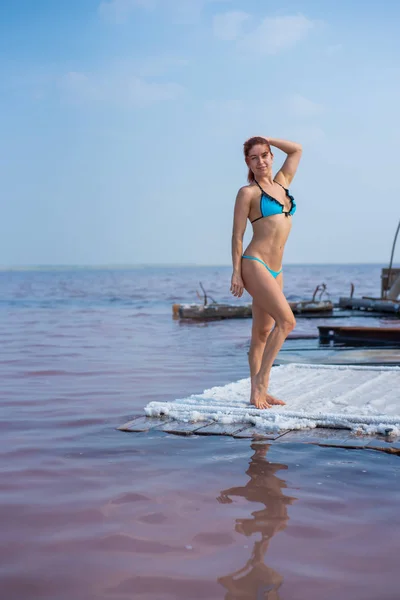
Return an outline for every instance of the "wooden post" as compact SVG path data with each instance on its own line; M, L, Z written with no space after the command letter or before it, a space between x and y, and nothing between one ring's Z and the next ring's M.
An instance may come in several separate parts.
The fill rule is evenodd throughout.
M381 273L381 298L385 298L388 292L398 277L400 277L400 268L391 268L389 273L389 268L382 268Z

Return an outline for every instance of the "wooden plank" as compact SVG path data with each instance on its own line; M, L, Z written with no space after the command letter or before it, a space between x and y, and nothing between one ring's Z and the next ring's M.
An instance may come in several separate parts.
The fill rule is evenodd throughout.
M129 431L129 427L133 425L135 421L136 421L140 418L142 418L142 416L141 415L137 415L133 417L133 419L118 427L117 426L117 430L124 431Z
M400 341L400 327L371 327L365 326L361 327L349 326L327 326L318 326L320 337L330 337L339 338L358 339L362 340L366 338L374 340L395 341Z
M387 436L375 436L366 446L367 449L374 449L387 451L391 451L396 453L400 453L400 437L396 436L391 437Z
M213 421L185 422L179 422L175 420L172 420L167 423L161 426L157 427L157 430L163 431L167 433L179 435L191 435L195 433L200 429L214 423Z
M275 440L285 434L289 430L275 431L270 431L264 428L257 426L251 425L233 435L233 437L238 438L249 438L266 439Z
M185 319L207 320L210 319L241 318L250 318L252 315L252 308L250 304L240 306L224 304L211 304L206 306L200 305L181 305L178 310L180 318Z
M213 423L213 424L203 427L196 432L196 434L201 435L223 435L232 436L242 430L248 427L250 424L241 423L231 424Z
M389 344L398 346L400 343L400 328L381 327L377 328L362 327L358 328L354 327L338 327L318 326L319 331L320 343L329 343L332 341L335 343L348 344L352 346L357 345Z
M249 424L225 424L207 421L192 423L179 422L168 418L152 418L137 416L116 429L129 432L146 432L150 430L162 431L166 433L181 435L222 435L245 439L264 439L276 443L303 443L316 444L322 446L378 450L400 454L400 436L375 436L372 440L370 435L357 435L346 429L316 428L315 429L271 431Z
M118 430L124 431L137 432L143 432L148 431L166 423L171 419L165 418L152 418L140 416L135 418L132 420L119 427L118 426Z
M369 441L369 436L361 435L357 435L352 432L349 436L344 438L340 443L340 447L347 448L361 449L366 447Z
M277 438L276 442L281 443L289 442L294 443L309 443L325 445L340 445L340 443L345 441L349 436L349 430L324 428L314 428L316 429L293 430L278 438Z
M400 268L393 268L393 266L390 270L390 280L389 277L389 268L381 268L381 297L384 297L384 292L389 291L392 286L397 278L400 274Z
M307 443L346 448L365 448L368 443L369 439L367 436L358 436L352 433L348 436L349 430L341 429L331 429L317 428L314 430L302 430L290 431L277 440L279 442L290 442Z

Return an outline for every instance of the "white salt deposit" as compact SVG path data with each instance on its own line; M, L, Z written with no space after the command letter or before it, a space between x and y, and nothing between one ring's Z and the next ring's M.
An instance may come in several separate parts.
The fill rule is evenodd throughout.
M186 422L210 420L221 423L250 423L269 430L298 429L320 427L347 428L360 433L383 433L389 429L394 434L400 435L400 367L361 367L295 364L273 367L271 374L269 392L288 403L284 406L277 406L264 410L257 409L250 405L250 379L244 379L225 385L205 390L202 394L195 395L169 402L151 402L144 409L147 416L155 416L166 415L173 419Z

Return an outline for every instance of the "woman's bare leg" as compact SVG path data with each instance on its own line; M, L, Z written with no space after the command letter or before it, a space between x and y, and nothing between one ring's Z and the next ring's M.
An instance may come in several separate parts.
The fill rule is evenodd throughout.
M252 391L253 390L255 379L260 369L267 339L274 325L274 321L270 315L256 304L253 301L252 306L252 330L250 346L248 358L250 370L251 384ZM269 408L271 404L265 396L264 400L257 408Z
M274 360L287 336L293 329L295 325L295 319L279 284L263 266L255 261L244 261L242 263L242 275L246 289L253 298L253 306L263 311L272 317L275 322L275 327L267 337L258 372L252 378L252 389L250 402L259 408L269 407L268 400L265 400L265 390L268 388L270 373Z
M263 309L253 302L252 307L252 332L249 353L248 357L251 377L254 377L260 369L263 353L268 336L272 330L275 323L272 317ZM283 273L280 273L276 279L282 291L283 288Z
M275 323L271 316L264 310L259 307L253 302L252 309L252 332L249 353L248 357L250 369L250 376L252 381L254 380L260 369L263 355L267 339ZM267 393L266 398L268 405L285 405L285 402ZM283 275L282 272L276 279L276 280L282 291L283 285Z
M248 357L251 377L253 377L259 372L267 339L274 326L274 321L268 313L253 302L252 307L252 329L250 347Z
M276 405L284 405L287 404L283 401L275 397L268 393L267 394L267 401L269 404ZM283 283L284 281L283 276L283 272L281 272L275 279L275 280L278 284L281 290L282 292L283 290Z

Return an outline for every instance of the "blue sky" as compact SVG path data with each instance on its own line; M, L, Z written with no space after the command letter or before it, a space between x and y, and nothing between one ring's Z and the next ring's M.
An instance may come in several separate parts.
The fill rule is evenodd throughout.
M285 263L388 262L400 210L397 177L399 160L400 40L398 33L400 6L395 2L344 1L178 0L34 0L9 0L0 6L0 127L0 169L2 216L0 223L0 265L78 264L82 265L164 263L229 264L233 205L238 188L246 183L246 170L242 155L242 142L251 135L290 138L303 144L303 159L291 189L298 206L285 255ZM276 167L283 160L281 152L275 151ZM251 226L247 227L245 242L251 238Z

